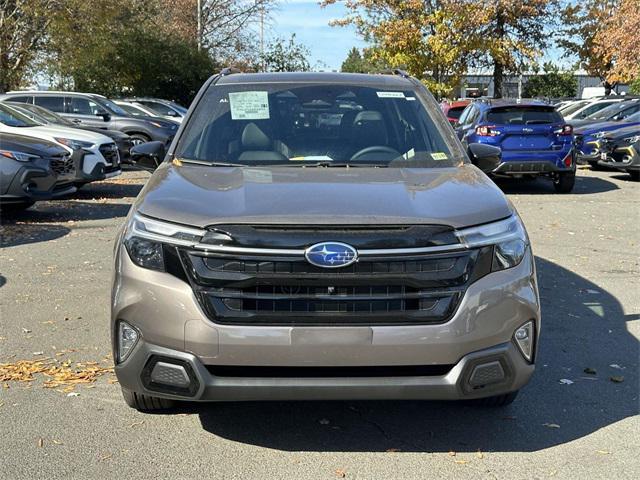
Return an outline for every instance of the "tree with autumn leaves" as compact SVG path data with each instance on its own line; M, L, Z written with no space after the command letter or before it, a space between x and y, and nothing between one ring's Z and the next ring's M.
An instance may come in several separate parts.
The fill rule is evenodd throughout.
M439 95L446 95L459 85L462 78L470 68L491 68L494 78L494 91L496 96L502 96L502 84L505 73L521 71L528 62L533 61L549 43L547 28L552 22L556 0L422 0L345 0L344 4L350 12L345 18L335 21L334 25L353 25L364 38L373 44L372 50L374 57L381 59L391 67L402 67L425 82L433 92ZM335 4L340 0L324 0L323 7Z

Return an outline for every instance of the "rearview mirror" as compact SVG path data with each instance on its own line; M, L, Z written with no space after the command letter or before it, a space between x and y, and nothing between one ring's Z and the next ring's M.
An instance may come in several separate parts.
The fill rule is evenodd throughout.
M484 172L487 173L491 172L499 166L501 162L501 149L497 147L479 143L471 143L469 146L469 155L472 162L475 165Z
M164 143L160 141L152 141L136 145L130 149L130 159L132 164L137 167L152 172L157 168L164 159L166 152Z

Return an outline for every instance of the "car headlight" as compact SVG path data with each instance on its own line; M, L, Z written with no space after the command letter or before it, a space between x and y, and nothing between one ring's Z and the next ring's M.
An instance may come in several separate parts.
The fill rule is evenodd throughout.
M514 267L518 265L522 260L529 246L529 240L525 229L520 219L516 214L506 219L492 223L464 229L458 230L455 233L461 243L468 248L474 248L492 245L494 246L494 253L492 265L492 271L496 271Z
M95 144L90 142L73 139L61 137L56 137L55 140L60 143L65 145L74 150L89 149L94 148Z
M149 218L138 214L133 214L127 226L123 241L130 258L137 265L144 268L160 271L165 271L163 245L192 246L200 243L206 235L208 241L230 241L231 237L223 233L199 229Z
M633 144L639 141L640 141L640 135L637 135L629 137L622 139L629 144Z
M0 150L0 156L14 160L24 162L28 162L42 157L24 152L7 150Z

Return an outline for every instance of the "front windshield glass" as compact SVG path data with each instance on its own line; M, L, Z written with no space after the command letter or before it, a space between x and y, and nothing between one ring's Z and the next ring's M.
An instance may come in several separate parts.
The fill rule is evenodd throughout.
M37 121L41 121L43 123L47 123L71 126L75 127L76 125L63 117L56 114L45 108L36 105L28 104L20 104L21 110L24 114Z
M37 126L41 125L41 124L22 114L16 110L8 106L4 105L0 103L0 123L12 127L30 127Z
M569 115L577 111L589 103L588 101L582 101L580 102L576 102L569 105L560 109L561 113L565 116Z
M125 116L131 116L119 106L112 101L107 99L101 98L91 98L100 104L105 108L112 113L116 115Z
M119 104L121 105L117 105L124 110L129 114L133 116L148 116L147 113L139 109L135 106L128 104Z
M269 165L307 166L312 165L335 166L426 167L452 167L462 164L464 156L455 143L443 134L414 90L395 90L346 84L275 83L271 84L243 84L213 86L200 101L176 149L176 157L188 160L231 163L244 166ZM434 101L433 112L438 109Z
M611 118L616 115L619 111L623 110L630 105L622 102L619 102L602 109L586 117L586 119L592 120L601 119L607 119Z

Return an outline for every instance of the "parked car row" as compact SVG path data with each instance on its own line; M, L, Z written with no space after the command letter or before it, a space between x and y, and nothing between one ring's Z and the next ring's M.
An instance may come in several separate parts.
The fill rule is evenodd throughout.
M139 164L129 153L133 146L153 141L168 146L179 126L179 115L187 111L178 105L159 99L140 99L152 104L165 105L177 113L173 119L161 118L154 109L154 115L132 116L114 102L100 95L72 92L32 91L20 91L0 95L0 202L4 208L18 209L29 208L35 201L50 199L71 194L87 183L120 175L122 164L154 171L158 161Z

